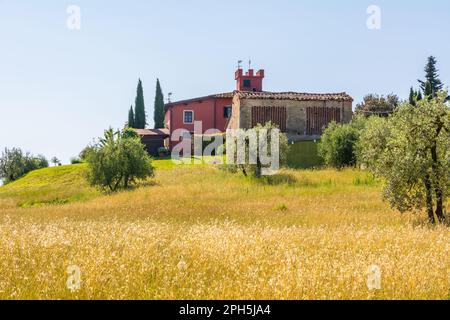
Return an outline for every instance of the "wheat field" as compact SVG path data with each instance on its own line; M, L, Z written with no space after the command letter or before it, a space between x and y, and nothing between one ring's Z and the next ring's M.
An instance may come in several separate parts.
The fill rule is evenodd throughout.
M362 172L347 170L338 172L331 170L284 170L280 177L258 181L223 172L212 166L172 166L161 161L157 166L157 175L151 183L136 190L105 196L88 187L82 177L84 166L49 169L35 173L19 182L0 188L0 299L449 299L450 280L449 227L429 227L423 215L402 215L390 209L380 198L381 183ZM368 269L375 265L381 270L381 287L376 290L368 290ZM78 290L70 291L67 286L69 265L79 267L81 283Z

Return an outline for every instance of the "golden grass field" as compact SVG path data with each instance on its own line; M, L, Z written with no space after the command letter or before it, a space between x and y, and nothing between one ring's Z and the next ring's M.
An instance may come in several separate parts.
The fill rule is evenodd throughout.
M156 161L157 173L153 183L139 189L110 196L103 195L87 186L83 178L84 165L46 169L32 173L24 179L0 189L0 299L449 299L450 280L449 227L427 227L425 217L411 214L403 215L390 209L380 198L381 185L364 172L345 170L340 172L331 170L309 171L285 170L282 176L270 180L258 181L223 172L212 166L173 166L167 161ZM81 273L81 290L72 293L66 286L69 265L79 266ZM381 290L370 291L366 285L370 265L378 265L382 272Z

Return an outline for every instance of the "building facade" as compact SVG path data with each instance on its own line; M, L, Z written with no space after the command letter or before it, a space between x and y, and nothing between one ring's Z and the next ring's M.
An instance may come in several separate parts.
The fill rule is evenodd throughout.
M194 122L202 122L202 133L215 128L223 133L228 129L250 129L259 123L264 124L270 121L278 125L282 132L286 133L290 141L311 140L318 139L327 125L331 122L346 123L351 121L353 100L347 93L331 93L319 94L292 92L268 92L263 90L263 80L265 76L264 70L260 70L256 73L251 69L244 73L243 69L239 69L235 72L236 88L233 92L223 93L170 103L166 105L165 123L170 135L177 129L184 129L194 134ZM177 142L171 141L169 146L173 147Z
M228 126L229 129L248 129L260 124L264 124L270 121L278 126L288 137L292 141L310 140L319 139L327 125L333 121L340 123L347 123L351 121L352 117L352 103L353 99L345 93L329 94L314 94L289 92L283 93L261 92L235 92L233 99L233 111L231 119Z

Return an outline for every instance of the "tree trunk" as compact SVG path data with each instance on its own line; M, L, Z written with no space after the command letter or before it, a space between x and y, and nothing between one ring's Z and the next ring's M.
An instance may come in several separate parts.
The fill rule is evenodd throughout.
M245 177L249 176L248 175L246 171L245 166L244 167L242 164L241 169Z
M440 223L444 223L446 219L444 212L443 203L443 193L441 189L440 188L436 188L437 205L436 210L436 215Z
M262 176L262 166L259 156L257 158L256 173L256 177L259 178Z
M440 223L444 223L445 221L445 217L443 207L444 198L442 189L441 188L438 184L439 183L435 182L435 188L434 186L436 197L436 215ZM435 140L431 148L431 152L433 163L433 173L435 177L439 177L440 173L439 170L438 155L437 148L437 141ZM437 130L437 135L438 137L443 127L439 127Z
M424 183L425 184L426 194L426 202L427 210L429 221L431 224L435 224L436 223L434 215L433 203L432 192L432 188L429 175L426 175Z

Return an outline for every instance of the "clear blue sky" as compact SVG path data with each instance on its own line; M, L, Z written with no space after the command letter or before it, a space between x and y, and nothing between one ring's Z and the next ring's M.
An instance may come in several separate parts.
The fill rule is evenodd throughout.
M122 1L90 0L56 1L44 0L0 0L0 148L17 146L34 153L41 153L48 157L56 156L66 162L108 127L121 128L127 119L127 112L134 99L138 77L143 80L147 110L151 123L156 77L160 78L165 93L172 91L176 100L235 89L233 75L237 60L251 58L255 69L263 67L266 71L265 89L274 91L347 92L355 98L355 105L367 93L395 93L406 99L410 85L417 85L416 79L423 76L423 69L427 56L432 54L438 57L441 79L445 83L450 84L450 44L448 37L450 26L450 2L442 0L418 1L380 1L376 0L318 1L281 0L275 1L198 1L159 1L137 0ZM379 5L382 15L382 30L370 30L366 27L367 7L372 4ZM73 3L81 8L81 31L73 31L66 29L67 7Z

